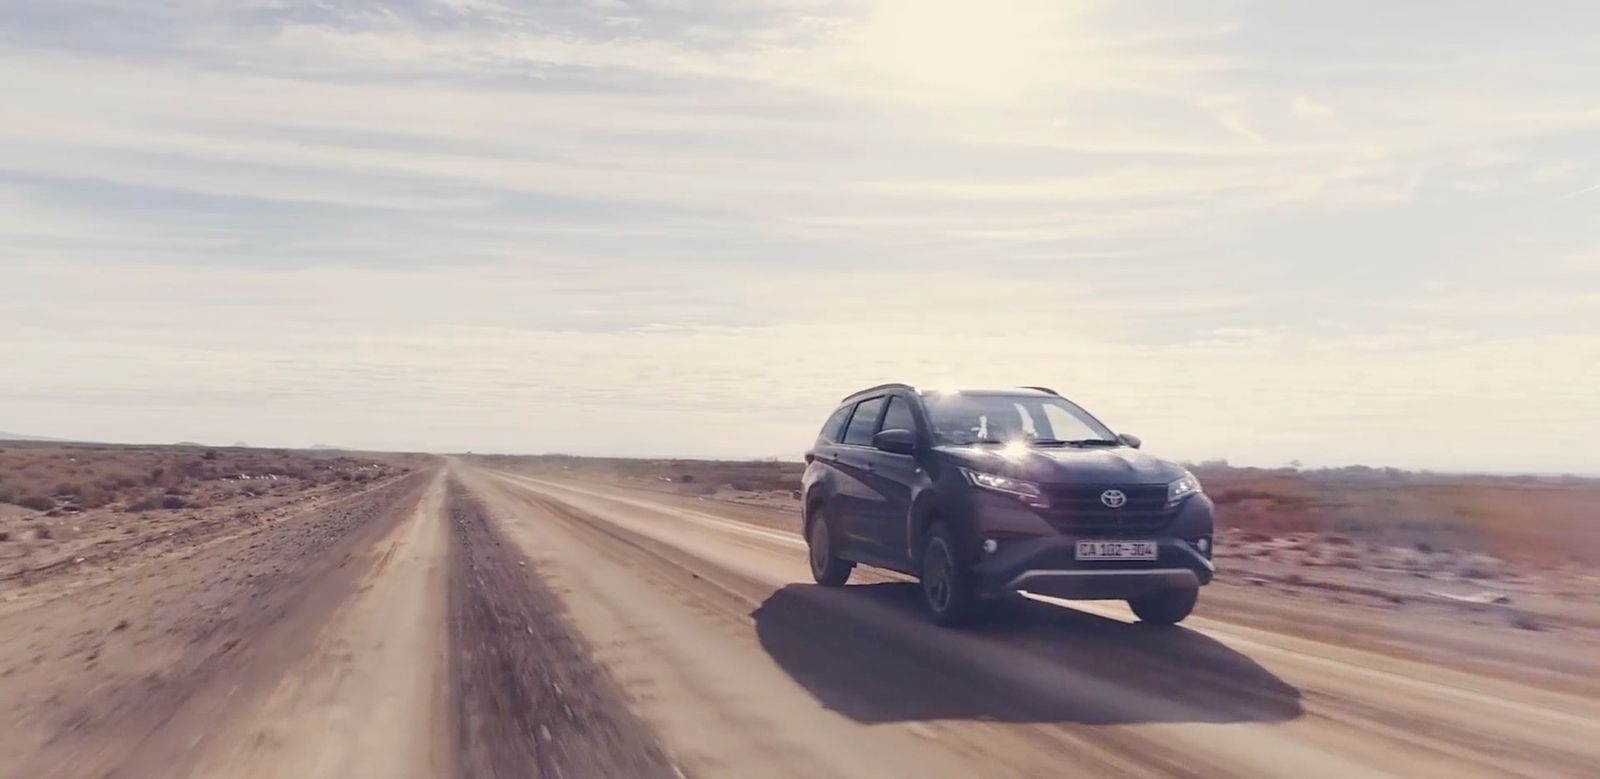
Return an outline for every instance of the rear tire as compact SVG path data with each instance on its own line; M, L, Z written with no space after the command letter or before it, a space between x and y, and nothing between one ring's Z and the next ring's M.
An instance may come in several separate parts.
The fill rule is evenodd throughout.
M952 627L970 624L976 616L979 600L971 574L960 562L950 531L941 523L933 526L925 537L919 577L923 604L933 622L941 626Z
M840 587L846 583L854 567L854 563L839 558L834 551L832 539L833 535L830 519L831 513L824 505L817 508L807 535L811 571L816 582L821 585L831 587Z
M1163 625L1172 625L1182 621L1191 613L1197 602L1198 588L1180 588L1164 590L1128 600L1129 606L1142 622Z

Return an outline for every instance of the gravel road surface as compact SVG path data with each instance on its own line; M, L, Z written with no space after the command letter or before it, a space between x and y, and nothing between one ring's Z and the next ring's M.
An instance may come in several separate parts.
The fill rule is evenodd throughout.
M1456 626L1436 618L1398 624L1327 604L1290 603L1267 589L1208 587L1196 616L1177 629L1141 626L1117 603L1061 604L1019 597L971 631L940 630L918 615L914 587L903 577L860 569L842 591L812 585L793 518L780 512L586 482L538 478L452 461L235 531L200 534L159 554L28 578L0 593L0 777L854 777L1087 776L1280 777L1585 777L1600 763L1600 654L1588 636Z

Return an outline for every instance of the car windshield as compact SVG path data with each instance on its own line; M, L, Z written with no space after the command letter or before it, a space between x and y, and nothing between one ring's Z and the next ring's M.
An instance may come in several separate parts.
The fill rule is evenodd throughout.
M937 442L946 444L963 445L978 443L1009 443L1017 441L1039 443L1064 442L1115 442L1115 435L1101 423L1076 405L1059 397L1023 395L938 392L925 395L924 400Z

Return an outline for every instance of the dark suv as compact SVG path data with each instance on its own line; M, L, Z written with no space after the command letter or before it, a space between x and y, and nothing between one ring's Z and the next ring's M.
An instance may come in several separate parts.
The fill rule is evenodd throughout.
M1195 606L1198 588L1212 579L1212 504L1193 475L1178 465L1140 452L1138 437L1117 434L1080 407L1047 388L923 392L903 384L877 386L848 396L828 419L810 453L803 481L803 517L812 573L820 585L843 586L857 562L919 576L924 603L936 622L953 626L973 617L984 600L1020 591L1071 599L1125 599L1143 622L1171 624L1184 619Z

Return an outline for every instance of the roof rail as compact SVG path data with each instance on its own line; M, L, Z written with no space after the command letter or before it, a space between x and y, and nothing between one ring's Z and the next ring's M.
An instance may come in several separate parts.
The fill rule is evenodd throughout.
M873 391L891 389L902 389L915 392L915 388L910 385L902 383L886 383L877 385L853 392L841 399L841 402L850 398Z
M1057 396L1061 394L1050 388L1041 386L1023 386L1022 389L1029 389L1038 391Z

